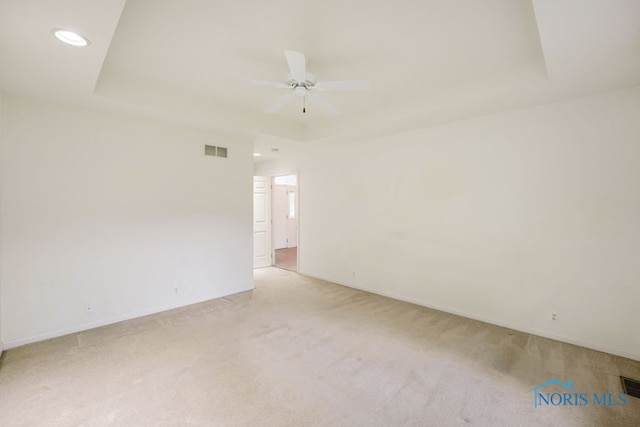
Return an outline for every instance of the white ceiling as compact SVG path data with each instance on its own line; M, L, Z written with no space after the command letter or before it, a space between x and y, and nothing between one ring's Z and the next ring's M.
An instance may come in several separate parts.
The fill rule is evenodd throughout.
M264 153L263 160L276 156L268 149L278 147L281 155L304 143L352 139L395 132L640 84L640 0L399 0L395 2L375 2L360 0L271 0L180 0L20 0L0 0L0 90L81 106L141 115L167 121L218 130L232 137L253 140L256 151ZM281 89L248 85L236 79L250 79L285 82L287 71L284 49L300 50L308 56L307 68L320 80L371 79L374 87L370 92L330 92L323 96L344 111L340 117L328 117L310 105L304 115L298 98L275 115L262 111L283 93ZM92 40L88 48L75 48L61 44L51 35L54 28L73 29Z

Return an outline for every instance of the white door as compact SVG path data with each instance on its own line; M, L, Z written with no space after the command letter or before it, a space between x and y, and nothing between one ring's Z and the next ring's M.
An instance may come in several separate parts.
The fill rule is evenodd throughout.
M293 185L281 185L277 184L273 186L274 198L273 219L274 249L292 248L297 247L297 187Z
M297 193L296 186L287 186L287 247L292 248L297 247Z
M288 206L287 201L287 185L276 185L273 186L273 222L274 244L274 249L288 248L287 241Z
M270 179L267 177L254 176L253 187L253 200L254 222L253 226L254 238L254 268L267 267L272 265L271 257L272 253L271 248L271 209L270 205L271 201L270 192Z

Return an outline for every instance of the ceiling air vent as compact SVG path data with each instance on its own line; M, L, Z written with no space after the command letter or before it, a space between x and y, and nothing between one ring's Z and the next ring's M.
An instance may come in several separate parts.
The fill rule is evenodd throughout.
M205 149L204 153L205 155L218 157L227 158L228 156L228 151L227 147L220 147L208 145L205 145Z
M640 398L640 381L627 378L620 376L621 381L623 390L625 394L638 398Z

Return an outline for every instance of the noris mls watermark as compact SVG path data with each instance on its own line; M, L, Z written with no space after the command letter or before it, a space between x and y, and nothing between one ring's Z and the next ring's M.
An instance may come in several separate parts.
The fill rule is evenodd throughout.
M534 402L534 408L545 406L552 406L556 407L561 406L593 406L608 407L625 406L627 402L625 393L595 392L579 392L572 387L570 379L565 383L555 379L551 379L529 390L529 392L533 392ZM545 388L554 384L565 389L560 392L554 392L544 391Z

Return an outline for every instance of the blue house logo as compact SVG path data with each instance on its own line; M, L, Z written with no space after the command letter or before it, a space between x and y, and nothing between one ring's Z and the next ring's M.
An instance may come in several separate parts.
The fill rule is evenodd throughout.
M626 399L624 393L619 393L616 399L612 393L591 393L578 392L572 387L570 379L565 383L555 379L551 379L527 391L533 392L534 400L534 408L541 406L585 406L589 405L598 406L626 406ZM541 389L554 385L566 389L561 392L546 392Z
M544 393L539 390L552 384L556 384L572 392L575 392L571 385L571 381L567 380L566 384L556 379L551 379L535 387L528 392L534 392L534 409L541 405L549 405L558 406L566 400L565 395L572 396L572 393Z

